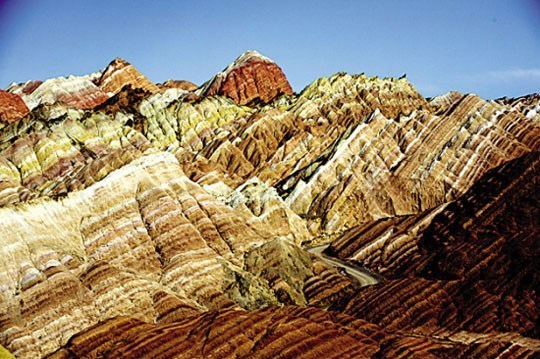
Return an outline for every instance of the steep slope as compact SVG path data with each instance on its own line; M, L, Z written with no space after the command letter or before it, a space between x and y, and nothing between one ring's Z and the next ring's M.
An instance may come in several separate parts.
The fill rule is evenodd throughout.
M201 96L205 96L220 95L232 98L237 103L243 105L258 101L268 103L280 94L293 94L291 86L280 68L271 60L255 51L247 51L239 57L225 69L202 86L198 91Z
M354 126L328 148L328 155L313 162L283 181L279 187L290 193L286 201L296 213L319 220L311 226L320 228L327 233L337 233L353 224L390 216L412 214L441 204L464 192L490 168L535 149L539 148L540 128L538 123L494 103L486 102L475 96L465 96L460 102L440 116L424 111L416 111L395 119L388 119L377 111L365 120Z
M107 100L109 96L96 86L87 77L81 77L71 76L67 78L61 77L45 81L41 84L29 94L23 95L23 99L30 109L34 109L41 104L53 104L57 102L61 102L73 107L80 109L91 109Z
M457 278L471 274L478 256L489 249L493 257L489 261L496 260L511 266L518 266L511 261L519 261L524 268L534 252L510 250L511 246L529 248L526 241L533 241L540 230L537 213L539 209L538 186L538 169L540 158L540 152L536 151L506 163L488 172L463 195L455 201L415 215L384 219L351 229L330 245L329 251L341 258L356 262L389 277L420 275L431 278ZM481 272L478 268L473 271L478 274L485 273L490 266L487 262L482 264ZM511 258L517 255L521 257Z
M236 211L217 200L185 176L174 156L166 152L141 157L84 190L75 192L60 200L41 200L21 207L0 209L0 241L3 245L3 254L0 260L0 282L2 286L0 310L0 339L16 356L29 357L44 355L64 344L70 336L97 322L117 316L132 315L147 322L162 318L179 318L206 310L238 305L250 309L280 303L305 305L312 300L323 304L326 298L350 285L347 279L314 258L293 243L276 236L272 228L246 212ZM337 288L321 294L317 287ZM312 289L304 294L304 285L308 280ZM291 261L289 265L282 266L284 257ZM326 271L325 277L318 276Z
M327 312L313 308L283 307L270 307L248 312L232 309L214 311L172 323L148 324L132 318L121 318L101 323L72 338L64 348L49 357L53 359L91 357L98 355L113 356L117 358L150 357L186 358L231 357L282 358L443 358L495 357L508 355L531 359L536 353L518 345L500 341L480 339L477 343L466 344L418 337L402 337L386 333L377 325L345 315L333 312Z
M540 351L538 293L538 168L540 144L539 95L486 101L477 96L452 92L427 100L407 80L340 73L314 82L295 95L280 68L270 60L251 50L198 89L183 80L154 85L125 60L115 59L106 69L87 76L61 78L9 86L7 96L20 96L35 105L26 115L0 127L0 344L18 357L77 357L105 353L117 357L199 356L320 357L435 358L536 357ZM363 287L356 266L364 266L384 277ZM330 242L331 261L309 252L305 246Z
M119 92L124 86L129 85L133 88L140 88L146 91L153 92L157 91L158 87L141 74L135 67L124 60L120 58L116 58L102 71L102 75L94 80L94 83L102 90L109 95L113 95Z
M356 224L390 216L410 214L436 206L454 198L465 191L489 169L539 147L540 129L538 121L497 103L485 101L473 95L459 95L444 109L432 108L404 78L398 80L371 78L339 74L327 79L322 79L309 86L297 99L283 101L264 108L243 125L233 128L229 136L215 139L201 152L204 156L225 166L230 174L241 174L245 178L256 176L276 187L287 203L297 214L307 219L313 235L333 235Z
M24 102L21 97L15 94L0 90L0 125L8 124L17 120L25 116L29 112L28 108Z
M95 110L107 113L116 133L128 132L157 149L170 151L178 155L192 179L206 181L218 178L235 188L254 176L274 187L294 212L307 220L310 233L321 238L333 237L350 227L376 219L396 215L406 215L434 207L454 198L465 191L489 169L539 147L540 129L538 119L496 102L487 102L473 95L452 94L433 99L430 105L406 79L384 79L338 74L330 78L318 80L308 87L297 97L285 98L271 105L257 108L236 105L233 101L218 97L193 98L189 92L174 88L153 94L129 85ZM81 114L64 110L68 117L52 116L39 111L28 122L5 128L0 146L7 146L26 135L41 133L51 140L52 134L78 118L105 118L95 111ZM15 155L20 159L14 162L12 154L8 155L6 185L19 194L24 186L36 194L14 197L2 201L9 203L48 194L70 191L73 186L63 186L52 192L40 186L53 178L48 176L28 188L24 179L26 174L16 162L36 163L25 156L37 157L39 163L46 160L34 150ZM60 118L58 129L48 129L48 118ZM80 141L68 140L74 148L68 152L85 150ZM67 171L64 183L80 173ZM114 141L115 148L125 147L126 141ZM55 152L54 163L66 155ZM91 135L103 137L103 131ZM37 166L33 172L43 173Z
M540 199L538 189L538 174L540 163L540 152L532 152L491 170L458 199L436 210L408 217L381 221L351 230L331 245L329 252L339 257L380 272L392 279L381 284L360 290L333 308L375 323L388 330L459 340L485 337L486 334L526 346L536 351L540 350L538 323L540 312L537 301L540 282L537 271L540 255L538 240L540 233Z

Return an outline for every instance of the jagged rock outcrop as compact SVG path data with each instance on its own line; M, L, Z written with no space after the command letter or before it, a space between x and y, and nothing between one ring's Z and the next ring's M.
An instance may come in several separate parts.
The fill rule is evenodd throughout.
M269 102L281 94L293 94L291 86L280 68L271 60L255 51L247 51L234 61L233 63L202 86L198 91L201 96L206 96L219 95L229 97L239 104L243 105L258 101L265 103Z
M219 97L207 97L197 100L174 88L155 94L128 87L97 108L125 126L142 134L157 149L173 152L195 164L189 171L193 179L208 181L217 178L235 187L255 176L274 187L293 211L307 220L310 233L321 238L331 237L357 224L394 215L407 215L442 204L462 193L488 169L538 147L539 121L498 103L484 101L473 95L449 94L428 102L404 78L396 80L338 74L328 79L322 79L309 86L296 98L283 98L270 106L253 109ZM215 169L209 174L201 169ZM24 127L17 126L18 136Z
M496 100L500 103L510 107L522 113L528 118L538 118L540 115L540 94L537 93L516 98L510 98L506 97Z
M364 223L374 219L397 215L407 215L436 206L452 199L469 188L488 169L539 147L540 126L534 122L518 113L482 100L475 96L467 96L443 115L434 115L425 111L415 111L398 119L388 119L377 111L360 123L352 127L330 146L326 156L283 181L282 189L291 192L286 200L293 210L299 214L320 219L319 223L314 222L312 226L319 226L326 233L337 233L355 223Z
M311 236L307 228L305 221L289 208L274 188L268 186L258 179L255 178L246 182L234 191L227 194L226 203L237 210L245 210L257 217L263 223L272 229L272 233L279 236L300 244L309 240Z
M25 116L29 112L28 108L22 99L19 95L0 90L0 125L7 124L15 121Z

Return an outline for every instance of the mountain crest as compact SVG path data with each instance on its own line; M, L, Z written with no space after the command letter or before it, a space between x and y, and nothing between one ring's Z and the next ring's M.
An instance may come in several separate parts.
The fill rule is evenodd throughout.
M201 95L219 95L229 97L239 104L243 105L260 101L266 103L270 102L278 96L282 94L293 94L292 89L285 75L279 66L274 61L253 50L242 53L237 59L200 88L198 92Z
M233 70L240 67L248 65L251 63L264 62L268 63L275 64L275 62L269 58L261 54L255 50L248 50L242 54L222 72L228 73Z
M29 110L25 103L19 95L0 90L0 123L9 123L17 120L27 114Z
M130 85L134 88L140 88L152 92L157 91L158 87L147 78L128 62L121 58L117 57L103 70L101 77L96 80L96 84L104 91L110 95L113 95L117 93L126 85Z

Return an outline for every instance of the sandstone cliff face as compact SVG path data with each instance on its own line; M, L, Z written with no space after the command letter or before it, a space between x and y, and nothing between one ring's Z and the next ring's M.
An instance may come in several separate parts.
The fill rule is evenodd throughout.
M490 101L453 91L426 101L407 80L340 73L319 79L295 95L275 62L249 51L198 90L190 83L172 80L156 86L125 61L116 58L106 69L87 76L62 78L9 86L7 96L19 96L32 105L29 113L0 129L0 344L19 357L81 357L104 353L117 357L179 357L238 356L437 358L534 357L540 351L537 307L538 169L540 142L540 96ZM354 273L358 264L382 276L379 283L363 288ZM332 261L306 251L307 245L329 242Z
M292 89L281 69L271 60L254 51L248 51L238 58L230 66L203 85L199 91L202 96L220 95L232 98L236 102L242 105L248 104L255 101L260 101L268 103L280 94L292 94Z

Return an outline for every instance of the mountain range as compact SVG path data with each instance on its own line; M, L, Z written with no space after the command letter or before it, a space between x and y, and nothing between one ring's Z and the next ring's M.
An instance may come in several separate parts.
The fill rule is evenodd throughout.
M116 58L107 67L93 74L13 84L0 92L0 344L18 358L144 358L248 358L532 358L540 356L540 210L538 177L540 158L540 95L485 100L475 95L453 92L425 99L404 76L400 79L341 73L317 80L296 94L279 65L255 51L248 51L201 86L180 79L154 84L124 59Z

